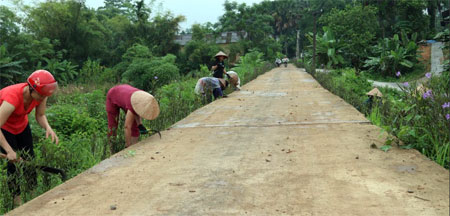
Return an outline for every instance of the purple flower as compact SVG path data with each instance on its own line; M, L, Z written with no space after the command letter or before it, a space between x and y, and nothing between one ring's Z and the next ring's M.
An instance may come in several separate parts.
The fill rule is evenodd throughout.
M428 78L431 78L432 74L431 73L427 73L424 75Z
M404 81L403 86L408 88L409 87L409 83L407 82L405 82Z
M157 80L159 78L156 76L154 76L154 79Z
M450 108L450 102L446 102L448 103L444 103L442 106L443 109L448 108Z
M432 90L428 90L423 94L423 98L425 99L431 97L432 97Z
M399 71L397 71L396 76L399 77L401 76L401 72Z
M450 120L450 114L446 114L446 119L449 120Z

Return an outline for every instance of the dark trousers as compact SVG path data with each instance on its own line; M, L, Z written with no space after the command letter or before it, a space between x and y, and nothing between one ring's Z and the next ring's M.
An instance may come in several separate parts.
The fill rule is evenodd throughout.
M214 99L216 99L223 96L223 91L219 88L215 88L214 90L213 88L213 93Z
M1 129L5 138L11 147L16 153L20 153L20 155L24 160L29 161L34 158L33 143L32 137L31 130L28 124L24 131L16 135L12 134L5 130ZM8 184L10 191L13 195L19 195L20 193L19 181L22 176L20 176L20 172L17 172L17 168L14 163L8 163L7 167L8 179ZM24 172L27 183L26 185L29 189L36 185L36 178L37 174L35 169L30 167L24 167ZM1 150L2 153L6 154L6 152L2 147Z

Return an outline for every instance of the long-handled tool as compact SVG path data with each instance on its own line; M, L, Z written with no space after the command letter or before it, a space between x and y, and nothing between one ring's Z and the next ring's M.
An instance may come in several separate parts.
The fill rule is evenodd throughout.
M61 176L62 181L66 181L67 179L67 177L65 171L61 169L50 167L46 166L36 165L33 164L28 161L25 161L23 160L19 162L22 162L26 164L26 165L30 165L45 172L56 174L60 174ZM2 158L6 158L8 157L4 154L0 153L0 157Z

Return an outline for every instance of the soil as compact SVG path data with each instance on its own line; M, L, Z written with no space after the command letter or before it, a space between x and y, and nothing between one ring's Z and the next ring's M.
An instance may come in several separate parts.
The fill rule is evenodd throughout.
M449 172L415 150L408 150L394 147L386 153L379 149L384 143L386 135L349 104L321 87L311 76L303 71L290 65L269 71L246 85L239 91L197 110L168 130L162 132L162 140L157 136L150 137L127 149L18 208L10 212L9 215L245 215L439 215L449 215ZM136 152L132 155L127 154L131 150Z

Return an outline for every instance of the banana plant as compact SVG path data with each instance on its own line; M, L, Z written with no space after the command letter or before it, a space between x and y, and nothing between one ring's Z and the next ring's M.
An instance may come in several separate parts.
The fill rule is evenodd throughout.
M44 58L45 64L47 66L43 67L43 68L51 72L55 77L57 81L66 84L70 82L71 81L75 80L78 74L77 69L76 71L77 66L73 65L70 61L65 60L61 61L57 58L53 59ZM39 63L38 68L41 68L41 63Z
M316 36L316 54L318 57L318 63L322 63L327 65L327 67L331 67L345 64L345 60L341 54L343 52L341 51L342 45L336 40L334 34L327 26L323 27L323 28L324 34ZM311 44L313 43L313 35L311 32L306 35Z
M22 68L22 64L26 60L22 60L14 61L13 58L8 56L7 53L6 46L1 44L0 49L0 80L2 80L0 87L1 88L5 87L7 85L13 84L21 78L19 78L23 73L21 72Z
M417 38L417 34L415 32L412 36L410 40L403 31L400 38L398 34L396 34L391 38L386 38L379 41L377 45L373 47L374 53L378 55L370 57L366 60L364 66L368 68L372 72L378 72L386 76L394 76L397 71L410 71L414 67L417 62L417 55L418 45L414 42Z

